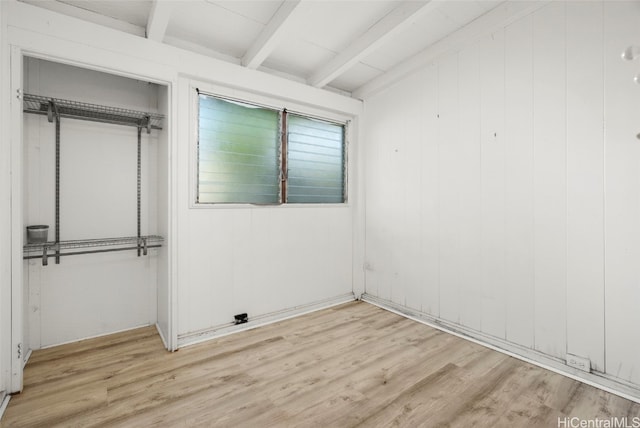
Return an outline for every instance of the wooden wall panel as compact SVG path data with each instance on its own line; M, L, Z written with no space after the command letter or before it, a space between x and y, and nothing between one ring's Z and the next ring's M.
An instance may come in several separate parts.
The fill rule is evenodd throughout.
M565 2L550 4L535 14L533 23L534 29L533 49L534 55L533 73L534 151L534 213L535 337L535 349L563 359L566 349L566 152L566 106L565 45Z
M459 134L458 77L458 55L452 55L442 60L438 67L438 80L439 84L438 103L438 159L440 175L438 194L439 202L439 251L440 317L457 323L459 319L460 255L460 194L461 188L459 155L460 151Z
M366 214L367 222L365 231L367 244L366 250L365 275L365 292L383 298L390 299L389 280L387 273L389 269L391 230L388 220L390 205L385 201L390 195L391 189L387 184L391 178L386 165L386 158L383 152L384 148L393 138L393 112L387 107L399 103L393 92L387 92L379 95L375 103L371 103L366 106L365 131L366 146L365 153L365 160L366 164L365 175L367 189L375 189L375 192L368 192L366 199Z
M439 202L438 193L440 178L438 131L438 101L439 97L438 70L435 66L425 68L420 74L423 80L422 94L422 106L421 133L423 137L420 143L422 148L421 153L421 220L420 236L421 240L421 257L417 262L421 265L422 276L422 297L421 306L423 312L436 316L440 316L439 299L440 288L439 279L440 254L439 249Z
M385 191L379 195L383 200L385 207L384 226L386 230L385 234L393 244L387 247L385 263L383 270L385 280L379 283L379 292L389 300L400 303L404 300L404 285L399 279L398 265L402 256L399 232L402 227L401 220L401 213L404 209L404 196L402 187L406 185L403 172L404 166L401 159L405 142L404 132L402 128L404 121L402 116L404 96L408 93L409 89L400 85L393 94L394 98L393 104L399 108L383 112L390 125L385 143L379 146L379 159L385 171L383 176L386 178L383 184Z
M459 309L459 319L461 324L477 330L481 330L482 309L478 303L481 299L480 281L481 265L480 253L481 243L481 194L480 129L481 125L480 104L480 87L478 83L480 74L479 61L479 48L477 42L458 53L458 66L459 130L458 171L460 183L459 204L459 263L458 267L460 304Z
M402 221L403 233L406 237L403 241L402 251L404 255L401 269L403 273L405 305L413 309L421 310L422 263L420 263L421 253L421 240L420 231L422 218L421 214L422 170L422 151L424 144L424 138L422 133L423 107L423 99L422 94L424 82L423 73L419 72L409 77L408 82L412 90L405 98L404 123L403 127L404 131L405 145L403 156L406 165L405 170L406 185L404 189L405 195L405 211Z
M504 95L504 31L501 30L480 40L480 73L481 119L480 137L481 149L481 237L482 241L481 254L481 279L482 330L486 333L503 338L505 337L506 306L505 290L505 174Z
M592 368L604 372L604 169L603 98L603 25L602 4L597 2L585 3L568 2L566 6L567 122L567 344L567 352L591 359Z
M637 339L637 329L640 324L639 304L640 300L640 143L636 136L640 131L640 86L633 84L633 76L640 72L640 61L625 62L620 59L620 54L628 45L640 45L640 28L638 21L640 6L639 2L605 2L604 7L605 139L605 229L606 233L605 248L605 325L606 371L614 376L640 384L640 343Z
M640 321L640 184L640 121L640 87L632 82L640 70L640 61L624 62L619 57L625 47L640 43L640 2L553 2L488 36L470 41L461 51L449 53L393 87L366 100L369 127L367 177L367 260L376 268L368 271L367 290L379 289L377 296L390 299L394 289L393 275L402 278L404 305L424 312L563 360L570 353L589 358L595 371L640 385L640 343L632 337ZM419 230L413 213L416 207L403 195L401 220L408 226L397 230L388 225L394 189L413 184L415 167L420 169ZM393 158L393 135L400 130L405 157ZM414 234L419 233L420 256L416 257ZM420 265L417 283L409 266ZM393 253L407 256L400 264L389 255ZM421 92L421 103L411 96ZM394 112L402 110L403 123ZM419 119L419 128L410 124Z
M505 208L505 286L507 303L506 334L507 340L532 348L534 337L534 270L533 251L534 247L533 232L533 62L533 16L528 16L505 28Z

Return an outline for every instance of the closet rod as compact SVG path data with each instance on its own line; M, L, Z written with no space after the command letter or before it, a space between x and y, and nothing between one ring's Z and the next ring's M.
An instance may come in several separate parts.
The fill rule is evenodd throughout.
M163 237L156 235L148 235L146 236L140 236L96 239L76 240L55 242L33 243L28 244L23 247L23 259L29 259L42 258L43 266L48 266L49 251L53 252L52 256L60 257L70 255L101 253L136 249L146 256L149 248L161 248L164 240ZM65 251L76 249L81 251ZM115 247L105 249L104 247Z
M64 253L60 253L55 256L58 257L74 255L80 255L100 253L115 252L120 251L131 250L135 250L140 248L136 246L137 247L112 248L91 250L79 251ZM36 255L24 256L23 259L32 259L43 258L43 265L46 266L48 254L40 254ZM156 245L148 245L145 247L146 249L153 248L159 248L163 245L158 244Z
M83 248L87 248L111 246L136 245L139 241L156 244L160 244L164 242L164 237L157 235L147 235L139 238L135 236L110 238L72 240L60 241L59 245L61 250ZM24 253L41 252L44 246L51 248L57 243L50 241L49 242L39 243L31 243L27 244L23 247Z

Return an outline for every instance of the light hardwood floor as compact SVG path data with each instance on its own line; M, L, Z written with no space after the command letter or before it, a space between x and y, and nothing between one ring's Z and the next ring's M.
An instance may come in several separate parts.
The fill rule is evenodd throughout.
M136 426L213 426L246 427L295 426L305 427L472 426L501 427L558 427L558 417L578 417L584 419L620 417L640 417L640 405L361 302L354 302L182 349L175 353L166 353L154 328L150 327L34 352L25 370L23 393L12 397L1 426Z

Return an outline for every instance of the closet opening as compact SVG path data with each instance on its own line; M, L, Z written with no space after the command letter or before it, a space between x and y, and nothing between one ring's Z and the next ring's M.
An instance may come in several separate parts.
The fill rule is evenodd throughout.
M23 343L25 364L30 351L144 326L155 324L168 349L169 329L168 276L168 144L168 86L26 56L23 61L22 202L24 240L23 253Z

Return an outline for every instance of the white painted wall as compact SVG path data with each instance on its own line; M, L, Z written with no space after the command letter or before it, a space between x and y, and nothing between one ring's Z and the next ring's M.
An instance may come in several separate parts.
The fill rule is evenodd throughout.
M251 318L351 293L351 214L349 208L275 208L252 208L200 210L186 210L181 214L189 217L189 224L181 238L179 262L180 276L178 293L179 334L191 333L227 324L233 321L233 314L247 312Z
M138 258L135 251L62 257L59 266L52 260L44 267L39 259L24 261L25 345L34 349L144 325L156 324L158 263L157 250L150 250L150 256ZM137 232L136 207L137 128L62 118L61 123L60 207L61 240L70 240L135 236ZM40 60L27 58L24 69L24 89L27 93L145 111L158 111L158 85ZM24 225L45 224L50 226L49 239L54 240L55 208L55 125L48 122L46 116L25 114L23 134L24 160ZM142 133L142 234L156 234L158 213L158 135L163 131L154 131L149 135Z
M181 144L178 149L179 167L179 186L178 215L184 231L180 238L178 257L179 281L178 293L179 335L191 334L230 324L235 314L248 313L250 319L346 295L352 292L353 204L296 204L272 206L233 205L229 206L195 205L196 149L197 88L203 91L329 118L346 120L350 117L277 97L261 95L240 90L233 90L199 81L183 79L180 85L180 120L179 132L181 140L190 144Z
M635 340L637 328L640 324L640 312L637 307L640 300L640 193L640 142L635 136L640 133L640 123L637 113L640 109L640 93L638 85L632 84L632 78L640 71L637 60L633 63L621 63L614 51L640 42L640 27L636 24L640 13L640 2L606 5L604 12L605 31L604 50L612 54L605 57L604 67L605 83L604 99L605 125L605 159L604 208L605 254L604 281L606 372L618 377L633 380L636 384L640 383L640 341Z
M166 155L169 167L165 174L159 171L157 181L169 180L167 195L158 195L157 205L169 204L167 219L158 217L158 229L167 228L168 283L166 289L158 292L158 298L168 297L170 314L165 318L158 314L158 325L168 324L169 342L175 345L178 334L210 328L231 321L231 315L246 310L251 316L288 310L352 291L353 286L352 265L353 213L360 202L359 195L352 191L348 207L283 207L206 210L191 208L189 190L192 128L188 113L190 91L177 83L188 81L184 76L280 100L307 109L357 118L363 108L360 101L263 73L57 14L18 1L1 2L6 20L2 30L8 34L0 48L8 54L9 47L13 46L32 56L49 58L87 68L95 68L126 76L144 76L144 80L170 85L169 102L168 153L158 152L158 163ZM7 246L0 264L2 293L10 293L11 273L8 258L12 250ZM3 159L0 175L7 200L11 197L10 171L17 166ZM11 210L3 204L0 214L3 236L11 234ZM2 114L1 132L9 134L15 127L7 111ZM10 69L2 63L2 83L8 87ZM357 141L354 132L352 163L356 165ZM9 139L2 139L2 153L10 152ZM13 187L14 196L23 189ZM354 121L354 131L359 125Z
M640 148L636 135L639 131L640 87L632 83L639 65L622 62L619 55L627 45L640 43L640 2L554 2L489 35L471 41L462 49L445 55L391 87L365 99L366 229L366 289L367 293L559 359L570 353L590 358L594 370L640 386L640 343L634 339L640 320L637 304L640 299Z

